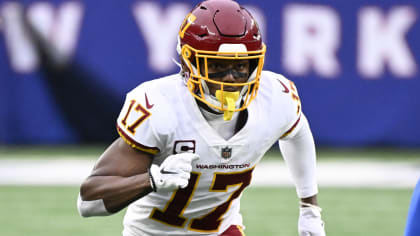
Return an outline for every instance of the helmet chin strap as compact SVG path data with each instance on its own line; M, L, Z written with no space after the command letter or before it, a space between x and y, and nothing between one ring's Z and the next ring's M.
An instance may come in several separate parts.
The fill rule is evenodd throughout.
M219 90L218 91L217 89L215 94L217 99L218 100L223 104L223 108L225 108L223 117L225 121L227 121L231 120L235 110L236 106L236 102L238 101L239 95L239 91L231 92ZM224 107L227 106L227 108Z

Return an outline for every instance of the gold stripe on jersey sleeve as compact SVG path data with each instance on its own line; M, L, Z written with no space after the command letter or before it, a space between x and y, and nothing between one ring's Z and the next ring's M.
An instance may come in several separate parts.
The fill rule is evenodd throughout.
M135 141L126 134L117 124L117 131L121 138L129 145L133 148L134 148L143 152L150 153L148 154L156 155L160 151L158 148L154 147L148 147L141 144Z
M280 139L285 137L289 135L289 134L293 132L293 131L296 127L300 120L301 117L300 114L297 120L290 129L285 132L280 138Z

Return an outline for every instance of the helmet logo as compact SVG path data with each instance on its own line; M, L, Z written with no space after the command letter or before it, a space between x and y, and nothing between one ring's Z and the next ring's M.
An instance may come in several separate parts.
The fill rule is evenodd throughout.
M191 13L189 14L188 14L186 18L185 18L179 33L180 38L183 38L186 31L192 23L196 20L196 16Z

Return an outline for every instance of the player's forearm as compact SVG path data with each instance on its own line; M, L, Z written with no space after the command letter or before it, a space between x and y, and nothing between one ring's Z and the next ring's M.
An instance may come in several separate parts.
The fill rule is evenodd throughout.
M114 176L91 176L81 185L80 194L83 201L92 201L102 199L106 209L109 213L114 213L126 207L130 203L145 195L151 191L149 176L148 173L141 174L128 177Z

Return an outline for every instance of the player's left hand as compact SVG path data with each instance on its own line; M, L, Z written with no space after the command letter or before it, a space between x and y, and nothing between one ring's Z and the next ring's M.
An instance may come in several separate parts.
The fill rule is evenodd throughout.
M322 209L320 207L313 205L309 205L311 206L300 207L300 213L298 223L298 228L299 236L325 236L326 234L324 228L324 223L321 218L321 213Z

